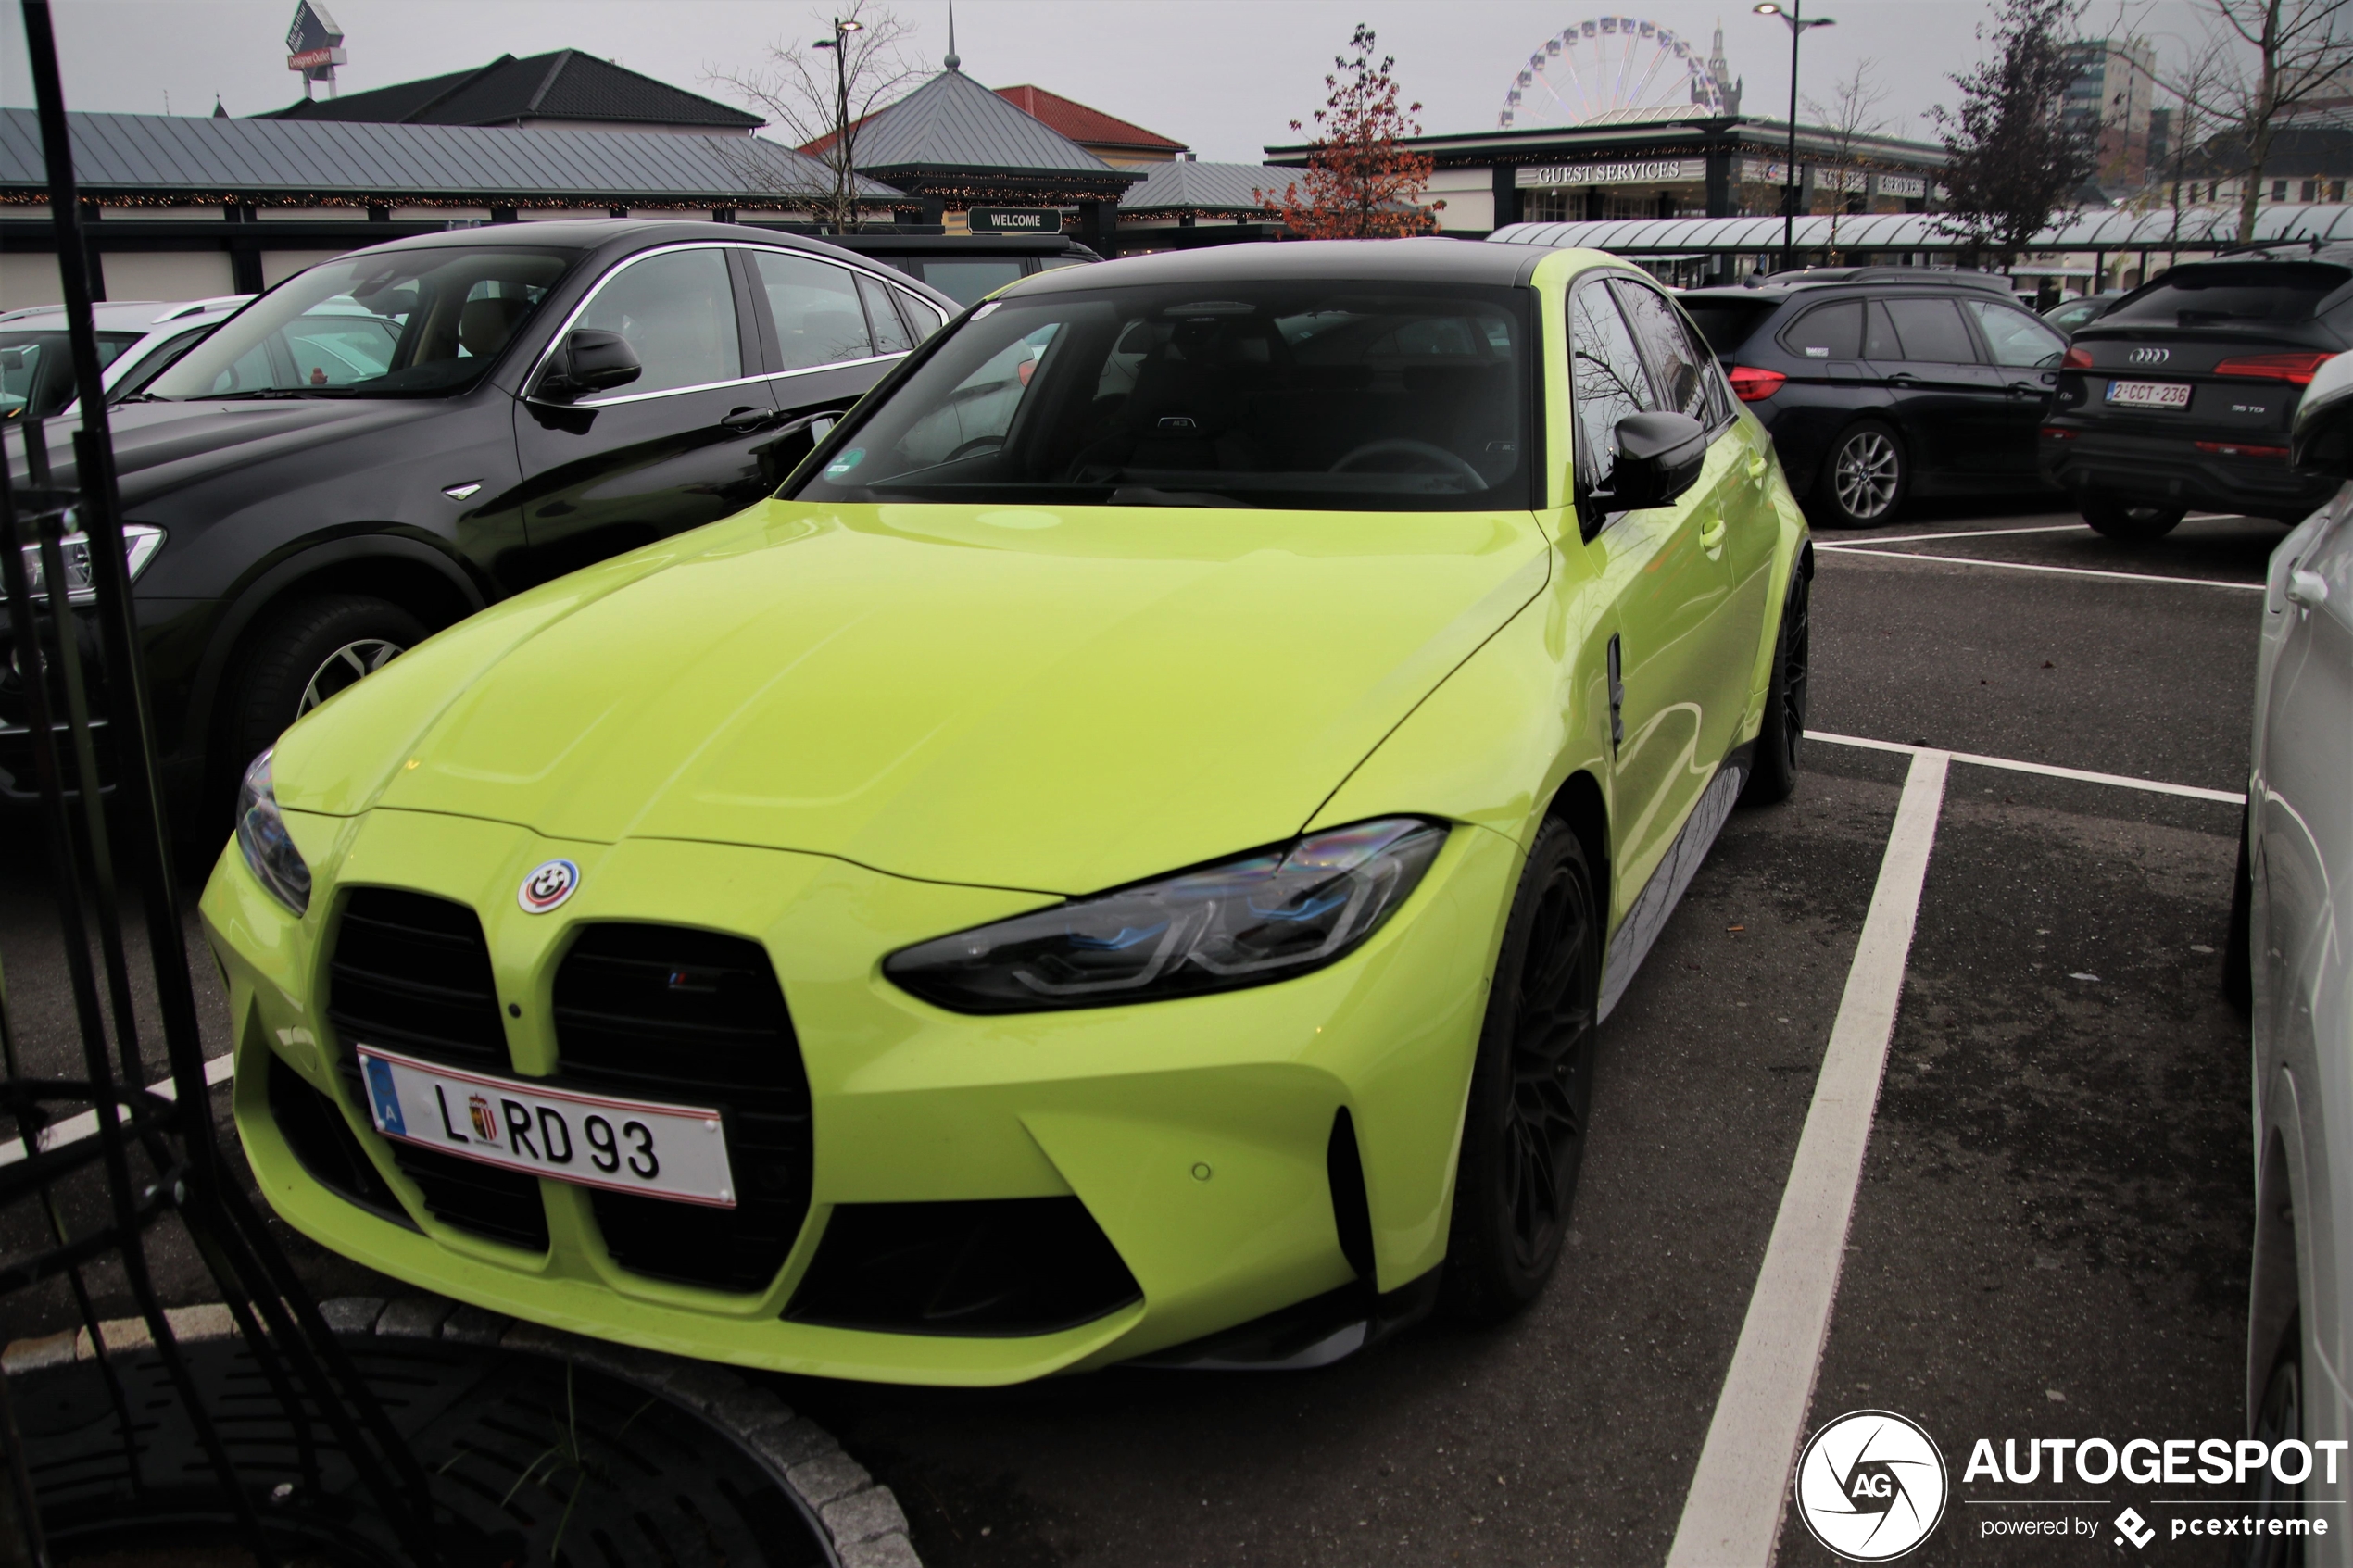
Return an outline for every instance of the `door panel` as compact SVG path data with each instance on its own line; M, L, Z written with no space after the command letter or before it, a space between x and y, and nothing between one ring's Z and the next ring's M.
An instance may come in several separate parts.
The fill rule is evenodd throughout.
M727 516L761 498L773 485L759 457L778 415L739 309L738 289L724 246L698 246L647 256L625 264L601 285L573 326L617 332L627 340L644 369L638 380L608 394L563 406L528 398L517 404L517 444L523 471L523 520L531 552L531 580L539 582L617 553Z
M1876 347L1894 347L1900 358L1874 361L1874 370L1888 386L1915 466L1915 486L1981 483L1993 470L1985 448L1998 443L2007 414L2005 384L1991 368L1979 363L1975 342L1956 301L1943 296L1887 298L1875 302L1874 317L1882 314L1892 330Z
M1721 563L1700 540L1703 529L1720 521L1714 486L1705 481L1673 506L1606 515L1588 547L1610 600L1612 623L1620 644L1623 734L1613 763L1613 858L1619 869L1613 922L1621 917L1661 859L1718 759L1705 754L1712 716L1706 696L1715 678L1709 621L1727 593ZM1615 425L1628 414L1657 408L1663 403L1614 297L1603 280L1593 279L1572 293L1569 314L1575 461L1581 505L1592 509L1613 478Z
M1994 300L1970 300L1964 305L1982 336L1983 345L2004 387L2005 406L1997 443L1990 454L1992 470L2028 488L2037 483L2037 460L2040 427L2050 408L2066 344L2065 338L2026 310Z

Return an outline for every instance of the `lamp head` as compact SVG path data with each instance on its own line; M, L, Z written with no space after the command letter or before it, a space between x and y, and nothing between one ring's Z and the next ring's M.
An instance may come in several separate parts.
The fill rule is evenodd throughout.
M833 39L821 39L813 43L812 47L820 49L833 49L837 47L837 41Z
M1765 2L1753 6L1754 14L1771 16L1782 15L1782 7L1769 0L1763 0Z
M864 31L863 23L854 19L837 21L836 25L837 33L849 33Z

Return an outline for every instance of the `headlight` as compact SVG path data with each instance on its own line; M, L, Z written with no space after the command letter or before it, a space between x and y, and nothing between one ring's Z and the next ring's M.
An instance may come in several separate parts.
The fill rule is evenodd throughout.
M87 535L77 531L59 539L69 603L89 603L96 597ZM150 524L127 523L123 525L127 576L133 580L160 549L165 540L165 530ZM42 553L38 546L25 546L23 555L31 594L40 598L48 593Z
M1335 961L1367 940L1411 894L1446 838L1447 827L1417 819L1393 817L1326 832L1246 857L934 940L900 950L884 961L885 975L906 990L951 1011L996 1013L1099 1007L1239 988L1284 980Z
M241 784L235 836L245 859L257 879L297 917L305 913L311 893L310 872L292 840L273 794L271 770L272 751L263 751L246 770Z

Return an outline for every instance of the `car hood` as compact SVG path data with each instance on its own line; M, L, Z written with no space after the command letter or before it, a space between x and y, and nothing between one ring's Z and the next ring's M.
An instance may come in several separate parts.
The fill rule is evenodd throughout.
M437 398L298 398L245 400L130 402L110 408L108 417L120 494L127 512L151 496L249 466L297 454L322 443L430 419L447 410L449 400ZM52 464L61 486L75 484L71 431L62 420L46 426ZM25 469L19 456L11 470L21 483Z
M1245 509L817 506L771 501L730 520L560 579L436 637L311 714L281 741L274 778L283 806L338 816L384 807L497 819L554 837L610 843L628 835L726 842L829 854L912 878L1065 893L1089 892L1290 836L1409 709L1543 586L1551 546L1530 513L1283 513Z

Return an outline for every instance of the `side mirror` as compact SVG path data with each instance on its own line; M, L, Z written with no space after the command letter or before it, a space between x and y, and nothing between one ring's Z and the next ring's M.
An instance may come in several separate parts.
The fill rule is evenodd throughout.
M1604 498L1611 512L1660 507L1671 503L1692 488L1703 470L1708 443L1705 429L1694 417L1674 412L1651 412L1628 416L1617 423L1613 433L1617 453L1611 493Z
M2291 465L2304 472L2342 479L2353 479L2353 353L2344 353L2323 363L2308 387L2295 415L2291 437Z
M549 401L565 402L632 383L642 375L642 366L624 337L615 332L580 327L573 332L552 357L535 395Z

